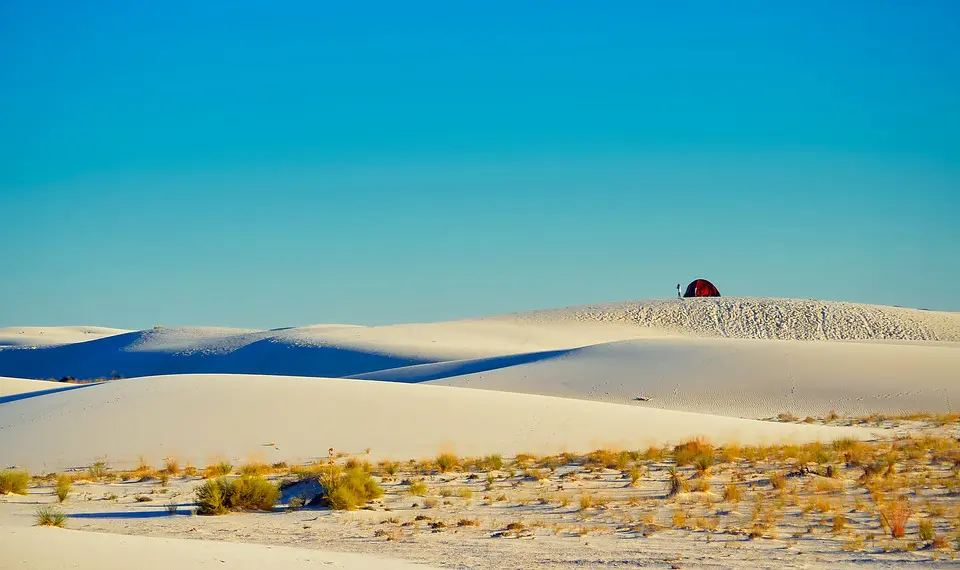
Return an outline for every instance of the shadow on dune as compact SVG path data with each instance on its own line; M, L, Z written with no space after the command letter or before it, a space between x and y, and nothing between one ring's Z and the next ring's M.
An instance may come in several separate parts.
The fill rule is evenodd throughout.
M0 404L22 400L58 392L63 392L95 385L93 384L82 384L80 385L67 385L49 389L23 393L0 397Z
M77 513L69 514L67 518L88 519L137 519L154 518L174 516L169 513L166 510L144 509L140 511L101 512L91 513ZM179 514L188 514L185 512Z
M437 362L432 360L392 355L357 349L309 344L299 344L272 338L262 338L243 343L248 339L240 338L237 347L201 346L186 351L166 348L150 348L150 331L139 331L73 344L49 347L0 349L0 375L24 378L60 378L66 376L83 379L108 378L116 374L122 377L134 377L173 374L206 373L341 377L381 370Z
M348 378L411 383L416 383L488 371L563 357L582 349L564 349L476 359L421 364L354 375Z

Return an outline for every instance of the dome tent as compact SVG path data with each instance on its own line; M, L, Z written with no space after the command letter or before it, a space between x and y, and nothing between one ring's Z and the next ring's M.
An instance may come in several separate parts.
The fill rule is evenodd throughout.
M687 287L683 297L719 297L720 295L718 290L710 281L703 279L696 279L690 283Z

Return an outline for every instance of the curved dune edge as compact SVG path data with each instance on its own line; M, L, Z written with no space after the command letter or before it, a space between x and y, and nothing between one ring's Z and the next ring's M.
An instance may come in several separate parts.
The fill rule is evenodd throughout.
M272 568L295 570L321 567L339 570L428 570L432 567L373 555L329 552L320 550L282 546L272 546L218 541L171 538L158 538L50 528L10 527L0 527L0 552L4 553L2 567L35 568L69 568L77 570L126 570L134 567L141 570L204 569L214 567L227 570L258 570Z
M589 451L600 448L637 449L678 442L702 436L717 444L734 441L744 444L828 441L844 437L870 439L880 430L777 423L543 396L449 387L334 379L237 375L179 375L121 380L11 402L0 406L0 458L33 471L50 471L85 466L102 457L116 467L132 466L141 457L155 464L170 455L199 466L224 458L234 461L303 462L326 457L328 448L366 456L371 460L431 457L445 450L464 455Z

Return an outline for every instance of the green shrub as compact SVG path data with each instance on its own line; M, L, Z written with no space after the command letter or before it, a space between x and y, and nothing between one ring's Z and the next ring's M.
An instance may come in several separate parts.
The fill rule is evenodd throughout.
M225 479L211 480L206 481L196 488L196 498L198 506L197 515L219 515L226 514L228 510L226 498L229 492L229 485Z
M371 474L362 468L357 467L341 472L334 471L320 475L319 481L324 489L323 499L329 507L335 510L353 510L383 495L383 490Z
M58 500L58 502L63 503L67 498L71 490L71 486L72 486L70 477L63 475L61 475L57 478L55 490Z
M228 482L225 477L206 481L196 489L196 497L198 506L197 515L222 515L231 510L258 510L267 511L271 509L279 498L280 492L278 487L261 476L246 475Z
M37 509L35 517L36 517L36 525L41 526L50 526L61 527L65 526L66 516L63 512L56 508L47 507L45 506Z
M29 480L29 475L26 471L4 470L0 472L0 495L11 493L23 495L27 493L27 487Z
M108 470L107 464L105 460L97 460L89 467L88 472L91 479L95 481L99 481L105 477Z

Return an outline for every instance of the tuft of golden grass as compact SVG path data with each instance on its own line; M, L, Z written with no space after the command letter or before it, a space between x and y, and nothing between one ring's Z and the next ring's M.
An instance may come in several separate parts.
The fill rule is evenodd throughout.
M427 484L423 481L412 481L409 486L408 493L415 496L425 496L428 492L428 488Z
M233 470L233 465L226 461L221 461L215 464L207 466L204 470L203 474L204 478L211 479L229 475Z
M71 491L72 481L70 477L65 475L60 475L57 479L55 488L55 492L59 503L63 503L67 499L70 492Z
M742 499L742 492L740 487L734 483L729 483L724 486L723 499L730 502L735 503L739 503Z
M441 473L444 473L455 470L459 467L460 462L458 457L452 453L442 453L436 457L435 462L438 469Z
M30 478L28 471L4 469L0 473L0 495L11 494L16 494L25 495L26 493Z
M769 481L773 489L780 490L784 489L786 485L786 478L782 472L774 472L769 476Z

